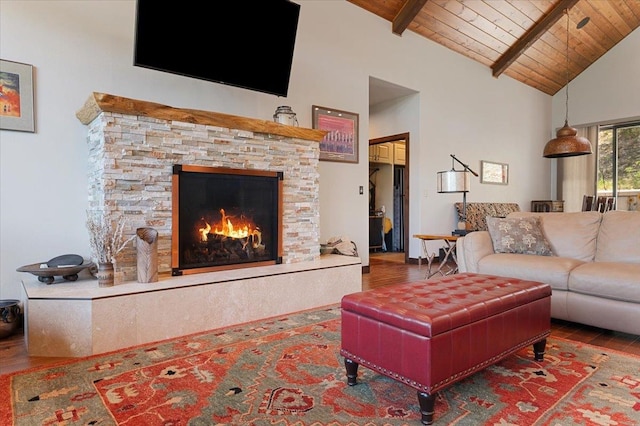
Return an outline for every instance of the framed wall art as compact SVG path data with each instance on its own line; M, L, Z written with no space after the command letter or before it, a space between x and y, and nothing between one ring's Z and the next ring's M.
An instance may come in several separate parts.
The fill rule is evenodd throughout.
M34 101L33 78L33 66L26 64L4 60L0 60L0 130L11 130L29 132L35 132Z
M358 163L358 125L359 115L355 113L313 105L312 108L312 114L313 128L328 131L328 132L320 143L320 160L353 163Z
M509 169L509 165L505 163L500 163L481 160L481 173L480 182L482 183L495 184L508 185Z

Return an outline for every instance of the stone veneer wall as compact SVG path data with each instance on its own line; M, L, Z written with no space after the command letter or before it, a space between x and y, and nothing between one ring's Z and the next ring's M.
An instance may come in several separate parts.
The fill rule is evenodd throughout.
M172 179L172 169L174 164L251 169L283 172L283 263L294 263L319 259L319 217L318 170L319 146L317 141L183 122L109 112L101 112L88 124L89 168L89 210L103 210L112 220L122 215L127 219L126 235L134 235L137 228L150 227L158 231L158 257L160 273L171 273ZM118 257L116 264L116 282L137 280L135 243L131 242Z

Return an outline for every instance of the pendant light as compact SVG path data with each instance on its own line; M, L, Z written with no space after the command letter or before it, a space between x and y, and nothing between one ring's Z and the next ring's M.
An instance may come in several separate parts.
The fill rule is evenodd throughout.
M563 127L557 130L556 137L548 142L544 147L543 156L547 158L553 158L577 156L591 154L592 152L591 144L587 138L581 136L577 136L577 129L568 125L569 95L569 20L568 9L564 9L567 16L566 49L566 90L565 113L565 122ZM589 21L581 21L582 26Z

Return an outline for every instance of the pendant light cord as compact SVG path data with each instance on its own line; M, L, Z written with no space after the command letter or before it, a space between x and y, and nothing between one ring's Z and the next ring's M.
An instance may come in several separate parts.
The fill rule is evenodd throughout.
M567 17L566 38L566 50L565 54L566 58L566 90L565 111L565 126L569 125L568 124L569 100L569 27L570 23L569 18L568 9L564 9Z

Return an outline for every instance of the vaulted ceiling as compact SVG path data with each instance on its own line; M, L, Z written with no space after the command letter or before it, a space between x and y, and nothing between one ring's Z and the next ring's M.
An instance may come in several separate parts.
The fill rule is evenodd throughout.
M633 31L640 26L640 0L398 0L347 0L352 3L388 21L390 31L400 36L406 31L411 31L485 65L494 77L508 76L552 96ZM589 18L587 24L578 29L579 23L584 23L585 18Z

